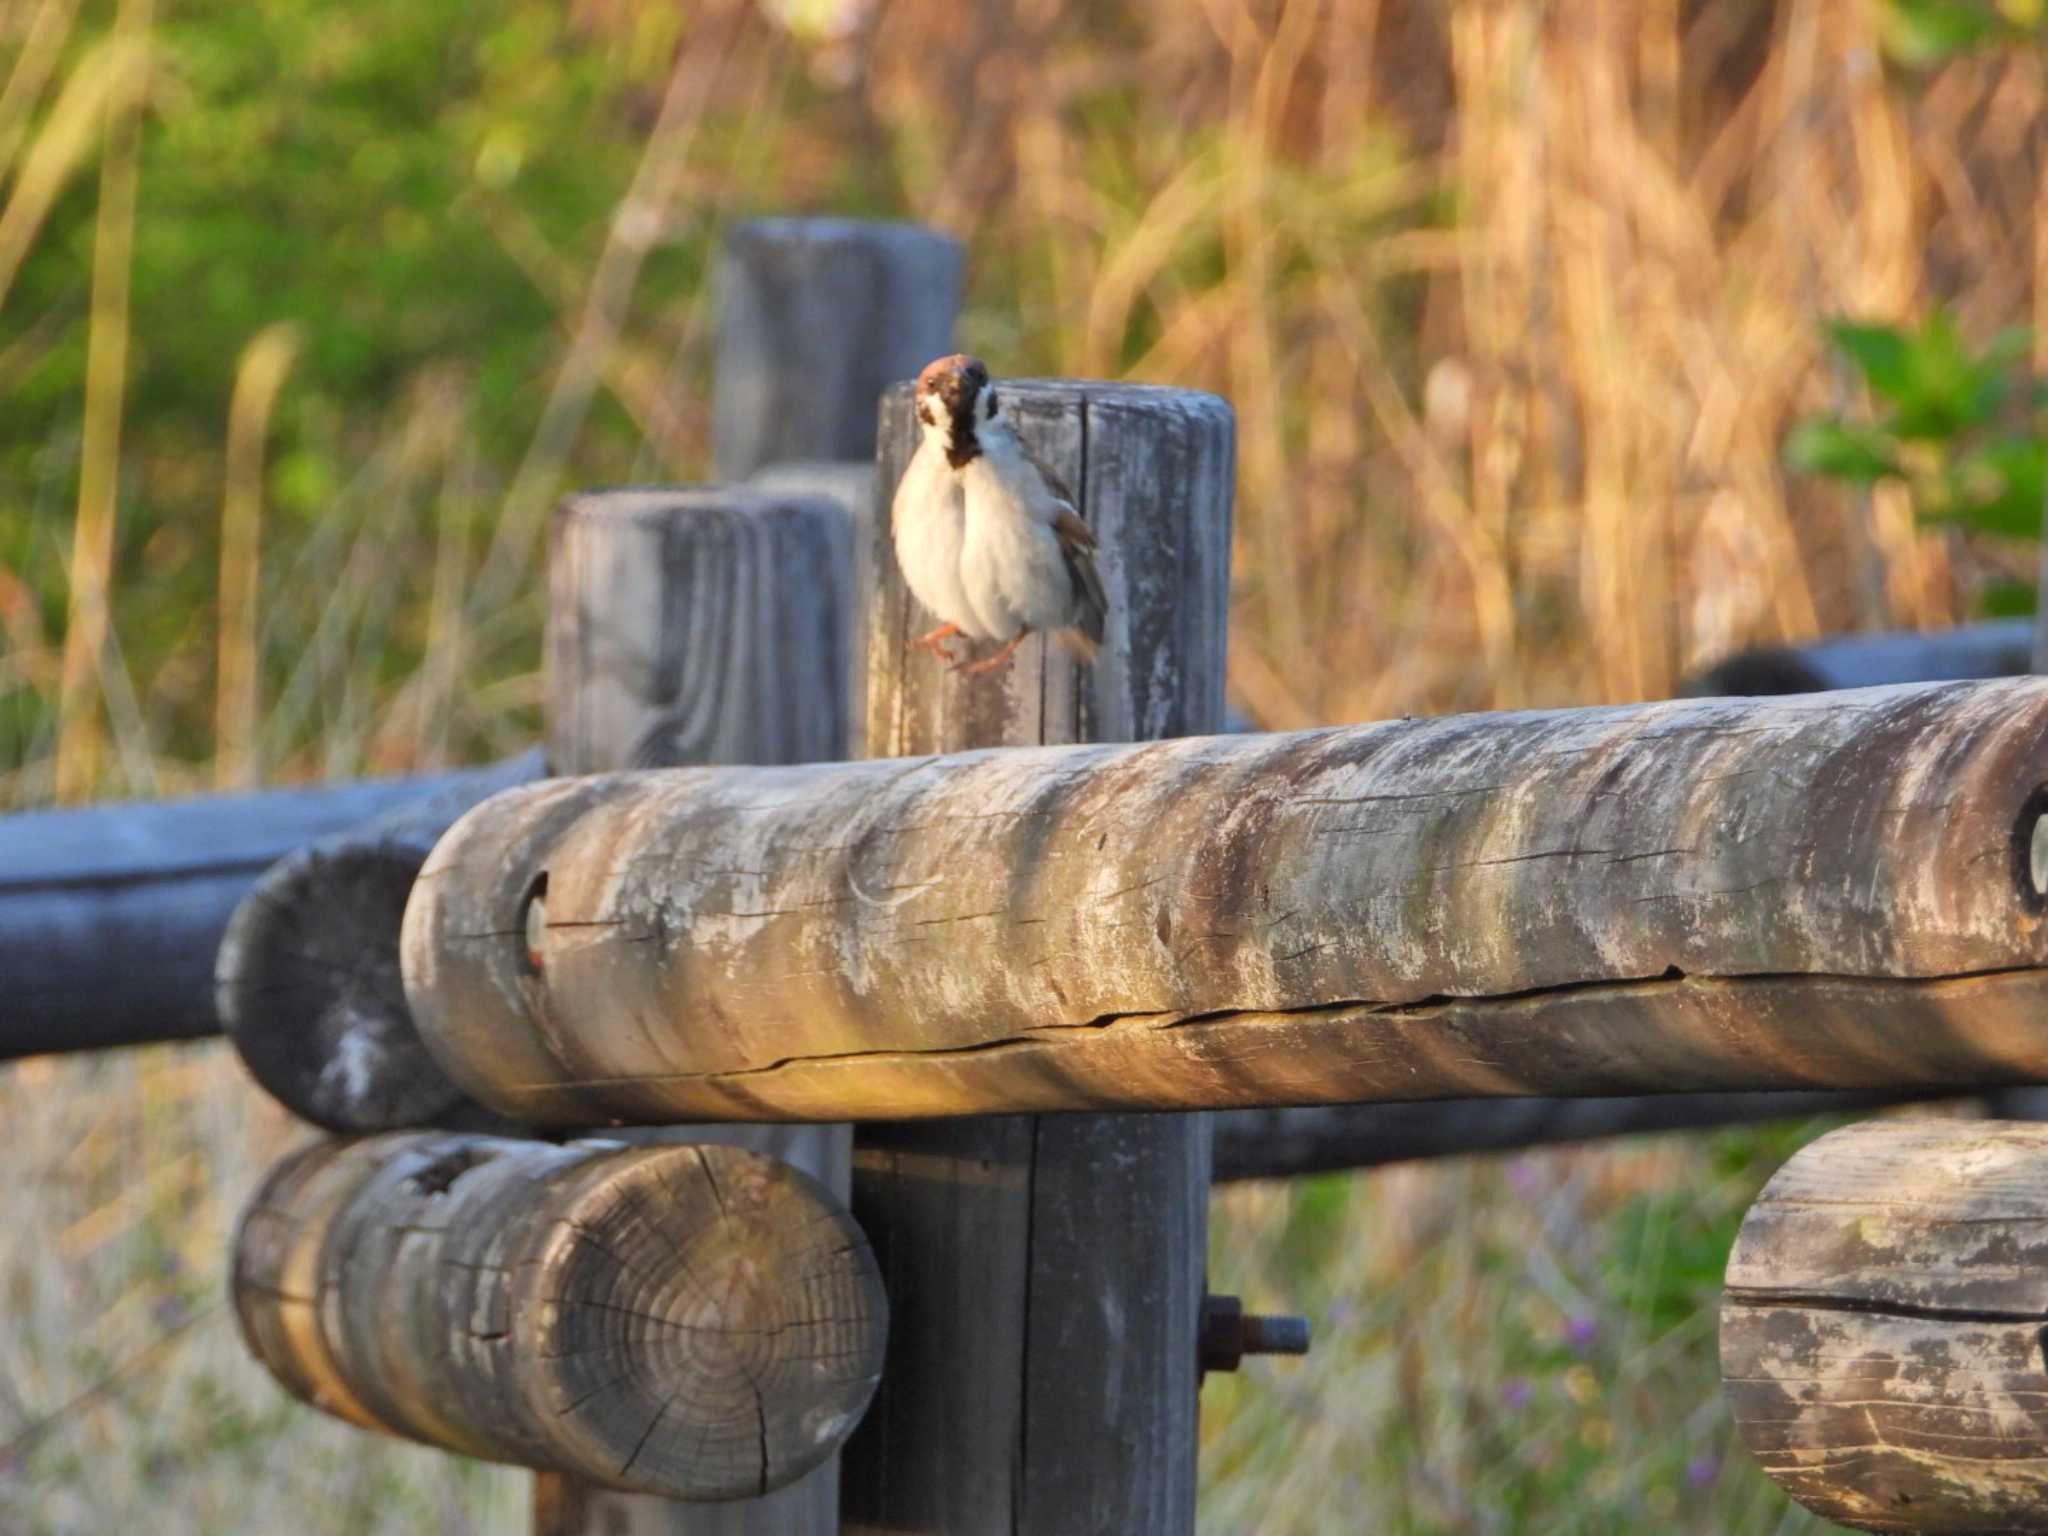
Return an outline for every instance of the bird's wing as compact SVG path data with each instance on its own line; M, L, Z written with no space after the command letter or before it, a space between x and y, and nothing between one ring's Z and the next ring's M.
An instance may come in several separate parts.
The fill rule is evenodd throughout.
M1017 444L1027 462L1034 468L1054 498L1070 512L1075 512L1077 505L1074 495L1062 479L1018 437Z
M1070 509L1060 511L1052 525L1072 582L1077 602L1077 613L1074 627L1092 643L1099 645L1104 638L1108 605L1108 599L1094 562L1093 552L1098 542L1096 534Z
M1054 471L1020 442L1024 457L1041 478L1057 504L1052 526L1073 586L1077 610L1073 631L1081 637L1089 660L1105 635L1108 600L1091 552L1099 545L1097 535L1078 514L1072 492Z

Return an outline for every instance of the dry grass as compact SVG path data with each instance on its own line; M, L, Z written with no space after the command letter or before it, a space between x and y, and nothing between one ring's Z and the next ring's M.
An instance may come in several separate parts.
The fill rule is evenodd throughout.
M623 409L647 445L623 474L688 475L705 461L706 298L648 322L633 307L644 255L680 222L831 205L850 188L960 233L974 254L965 339L1005 368L1126 376L1217 388L1239 410L1241 475L1231 679L1236 700L1265 725L1662 695L1686 665L1740 642L1963 615L1986 556L1914 529L1903 505L1786 484L1777 447L1793 415L1845 400L1813 322L1834 311L1893 317L1943 297L1975 333L2048 315L2041 62L2002 54L1888 81L1865 6L1846 0L1554 8L1525 0L1100 0L773 7L811 20L792 38L748 0L699 0L604 243L586 265L549 246L510 194L480 188L463 216L484 218L559 311L558 365L537 384L526 456L490 463L458 358L419 373L313 535L287 547L263 536L262 436L289 358L281 338L221 337L249 381L224 427L220 612L142 666L124 652L116 564L127 270L137 108L158 44L146 0L124 0L112 34L84 38L72 0L0 0L0 391L46 343L7 292L67 186L98 174L91 379L80 411L85 482L72 506L0 504L72 550L64 628L50 634L29 573L0 569L0 704L34 718L33 751L0 767L0 805L401 769L516 747L536 706L535 532L594 408ZM1217 1279L1322 1317L1317 1356L1209 1387L1204 1529L1448 1531L1779 1531L1804 1527L1728 1450L1711 1380L1711 1313L1671 1314L1627 1277L1739 1206L1766 1167L1747 1143L1693 1139L1232 1192L1218 1199ZM242 1358L219 1304L224 1234L258 1171L292 1135L215 1046L16 1066L0 1077L11 1159L0 1227L0 1530L102 1530L145 1513L159 1530L516 1529L517 1478L376 1442L289 1406ZM165 722L194 710L221 723L215 759L164 752ZM578 26L631 28L627 0L585 0ZM426 661L389 676L402 639Z

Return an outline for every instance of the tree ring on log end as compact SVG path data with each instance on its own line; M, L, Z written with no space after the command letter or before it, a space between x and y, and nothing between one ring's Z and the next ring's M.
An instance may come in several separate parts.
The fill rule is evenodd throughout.
M564 1194L554 1232L536 1259L546 1280L541 1305L520 1326L532 1328L531 1353L551 1364L545 1413L578 1407L562 1424L579 1463L616 1482L667 1487L686 1480L701 1498L752 1497L784 1485L824 1461L863 1412L880 1378L874 1368L886 1323L865 1238L810 1177L774 1159L738 1147L687 1145L635 1150L631 1165L596 1164Z
M619 1488L692 1501L751 1497L783 1487L828 1459L860 1420L879 1382L888 1317L877 1264L855 1222L817 1180L762 1154L734 1146L555 1144L436 1133L319 1142L287 1159L265 1181L239 1227L233 1269L233 1300L248 1346L290 1392L359 1425L477 1456L561 1472Z

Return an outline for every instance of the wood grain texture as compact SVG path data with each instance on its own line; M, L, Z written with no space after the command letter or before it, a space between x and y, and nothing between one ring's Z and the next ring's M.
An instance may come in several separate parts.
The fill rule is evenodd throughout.
M544 771L536 750L496 765L447 776L419 799L297 849L265 870L235 908L215 957L215 1000L222 1024L253 1077L287 1108L314 1124L345 1134L432 1125L465 1129L504 1129L503 1123L462 1094L421 1044L404 996L397 947L409 889L436 842L459 815L501 789L538 780Z
M917 1127L865 1125L856 1139L855 1203L876 1239L894 1303L922 1322L916 1338L900 1332L870 1426L846 1451L846 1510L850 1530L1162 1534L1192 1529L1197 1372L1194 1345L1201 1296L1209 1173L1206 1117L1089 1116L1000 1116ZM1037 636L998 674L969 678L906 645L934 620L916 612L895 563L886 507L914 444L908 391L894 390L884 405L869 594L868 752L875 756L1003 745L1128 740L1220 728L1234 435L1229 408L1210 395L1109 385L1001 382L1004 409L1030 447L1069 485L1100 540L1099 565L1110 600L1106 641L1092 667Z
M233 1253L233 1299L250 1349L294 1395L358 1424L480 1457L566 1471L607 1484L696 1499L731 1499L782 1486L818 1464L845 1438L875 1390L888 1322L875 1262L851 1217L816 1180L748 1149L582 1142L565 1146L432 1132L317 1143L286 1159L263 1184L243 1217Z
M1000 745L1149 741L1221 729L1225 622L1214 602L1187 595L1227 589L1235 433L1229 405L1213 395L1151 386L999 379L1003 413L1037 458L1072 488L1099 540L1096 563L1109 598L1108 630L1099 660L1086 668L1041 634L1027 639L1011 665L988 677L953 672L931 654L905 652L905 642L937 624L896 575L887 504L916 444L909 386L894 386L884 398L877 470L878 502L871 529L870 645L876 647L868 672L868 756L896 757Z
M238 902L267 868L305 844L442 789L447 781L439 776L31 812L0 816L0 980L7 1002L0 1010L0 1060L51 1052L109 1048L211 1035L222 1029L214 999L213 956Z
M743 479L764 465L805 460L872 460L875 449L876 400L887 385L913 377L926 361L952 352L952 330L960 299L964 257L959 243L933 230L915 225L828 218L777 218L741 223L728 234L717 271L718 323L712 454L720 478Z
M846 740L844 706L852 561L846 517L829 501L747 488L645 488L593 492L564 501L551 524L546 697L548 760L557 772L577 775L642 764L743 760L771 764L810 762L838 756ZM747 759L724 754L735 741L747 744Z
M1808 1508L1853 1528L1890 1532L2013 1533L2048 1530L2048 1173L2048 1126L2014 1122L1888 1119L1841 1129L1801 1150L1771 1181L1746 1217L1730 1256L1721 1321L1723 1387L1742 1441L1777 1484Z
M847 746L833 756L849 756L865 739L865 706L868 633L865 622L872 588L873 528L876 471L872 459L856 462L808 461L766 465L749 477L748 484L768 492L825 500L839 507L848 519L852 557L848 622L845 708Z
M643 766L791 762L842 757L846 746L853 516L847 511L848 470L872 493L872 468L853 464L744 490L600 493L573 501L558 517L551 575L549 733L560 759L590 768L631 761ZM763 1496L709 1508L592 1487L551 1491L553 1521L584 1536L820 1536L838 1529L838 1463L830 1458L793 1483ZM803 1168L843 1199L850 1188L851 1128L844 1125L712 1127L686 1125L633 1136L745 1145Z
M786 770L603 777L505 795L472 813L440 844L407 909L406 985L444 1063L480 1101L541 1120L945 1115L997 1109L1266 1106L1418 1098L1787 1088L1932 1089L2048 1079L2042 1012L2048 933L2028 854L2048 771L2048 681L2019 679L1822 695L1420 720L1288 735L1008 752ZM520 900L543 871L550 884L540 971L517 973Z

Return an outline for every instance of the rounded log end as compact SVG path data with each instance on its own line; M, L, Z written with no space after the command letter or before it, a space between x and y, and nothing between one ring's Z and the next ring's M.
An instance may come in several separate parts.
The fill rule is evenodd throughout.
M216 1005L225 1030L252 1076L288 1109L318 1126L344 1134L431 1125L486 1130L501 1123L466 1096L438 1065L419 1036L403 989L398 938L406 904L426 851L405 841L354 841L307 847L273 865L240 902L223 938L215 969Z
M2048 1529L2048 1361L2041 1318L2048 1315L2048 1252L2040 1238L2048 1213L2048 1125L1900 1117L1846 1127L1804 1148L1772 1179L1746 1217L1730 1256L1720 1328L1722 1387L1741 1441L1766 1473L1795 1501L1831 1521L1870 1531L2015 1532Z
M472 1100L516 1124L589 1127L609 1123L617 1117L576 1091L546 1092L566 1075L556 1056L548 1017L550 864L559 843L589 810L619 792L620 776L594 775L550 781L498 795L465 815L444 834L413 881L400 929L399 952L404 994L419 1033L442 1068Z
M320 1143L292 1155L265 1180L239 1226L232 1269L234 1304L248 1347L290 1393L354 1423L472 1455L563 1472L609 1486L699 1502L758 1496L799 1478L836 1450L860 1420L880 1380L888 1312L875 1259L855 1222L816 1180L767 1156L737 1147L586 1142L564 1145L423 1132Z
M550 1398L564 1409L563 1429L582 1468L621 1485L705 1500L759 1496L795 1480L830 1456L858 1424L879 1382L888 1315L878 1269L863 1234L814 1179L776 1160L735 1146L642 1147L610 1163L566 1204L546 1255L547 1302L530 1317L532 1355L552 1372Z

